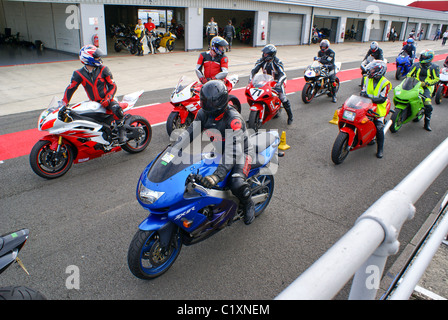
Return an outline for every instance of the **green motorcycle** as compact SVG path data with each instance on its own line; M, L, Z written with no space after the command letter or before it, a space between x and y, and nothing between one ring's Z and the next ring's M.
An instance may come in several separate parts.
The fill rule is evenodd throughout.
M403 82L394 89L394 102L395 108L391 117L392 123L390 129L392 133L399 131L402 125L411 121L418 122L424 117L424 99L423 94L424 90L419 80L408 76Z

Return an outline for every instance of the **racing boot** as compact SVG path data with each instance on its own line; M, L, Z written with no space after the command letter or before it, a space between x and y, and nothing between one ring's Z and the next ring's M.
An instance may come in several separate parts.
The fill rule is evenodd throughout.
M282 103L283 107L284 108L286 112L288 117L287 124L290 125L293 121L293 116L291 108L290 101L288 100Z
M381 158L383 157L383 153L384 139L385 138L384 131L384 125L382 121L376 120L375 121L375 125L377 129L376 139L377 143L377 151L376 156L377 158Z
M124 126L124 119L120 120L117 123L118 135L119 140L119 144L124 144L126 141L126 130Z
M430 118L426 117L425 116L424 123L424 129L428 131L432 131L431 127L430 126Z
M251 224L254 221L255 217L255 209L253 200L250 198L242 202L244 214L244 223L247 225Z

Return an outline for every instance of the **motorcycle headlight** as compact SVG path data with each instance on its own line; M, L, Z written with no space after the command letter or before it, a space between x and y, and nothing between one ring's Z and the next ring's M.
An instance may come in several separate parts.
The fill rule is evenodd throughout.
M165 192L160 192L148 189L141 183L140 183L138 192L139 196L139 199L144 203L148 204L152 204L156 202L164 193Z

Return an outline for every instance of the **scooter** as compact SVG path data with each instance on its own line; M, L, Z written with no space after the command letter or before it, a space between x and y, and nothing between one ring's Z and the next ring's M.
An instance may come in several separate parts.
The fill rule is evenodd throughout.
M341 164L346 158L350 152L366 146L376 137L376 127L373 121L379 115L375 112L376 108L376 104L372 103L371 99L355 95L353 95L345 101L343 105L338 111L338 121L339 133L332 147L331 158L335 164ZM389 112L391 104L388 98L386 108L387 110L386 117ZM386 132L391 122L390 121L384 130Z
M28 274L29 274L22 261L19 259L18 254L23 247L29 236L29 229L22 229L17 231L0 236L0 274L4 272L7 268L15 262ZM22 286L9 286L0 288L0 300L46 300L46 297L41 293L30 288Z
M340 71L341 67L341 63L336 61L335 65L335 69L330 72L319 60L316 56L312 64L307 67L304 74L304 78L306 82L302 90L302 101L307 104L311 102L314 98L320 96L324 94L330 94L330 77L332 73L336 74ZM338 77L335 77L336 86L335 91L337 92L339 89L340 81Z
M49 134L41 138L32 148L29 159L32 170L38 175L44 178L51 179L61 177L70 169L73 163L79 163L103 156L108 153L118 152L122 149L130 153L142 152L149 145L152 135L152 129L150 123L142 116L126 114L124 121L125 136L126 140L124 144L119 144L119 130L115 115L96 101L85 101L74 105L69 108L60 104L55 96L47 109L41 113L38 123L38 129L43 132L48 130ZM120 104L124 112L131 110L143 91L139 91L124 96Z
M205 176L213 173L219 164L221 156L214 152L198 154L185 154L174 147L169 146L158 155L143 171L140 177L137 188L137 198L140 205L149 212L148 217L139 225L139 229L131 241L128 252L128 266L133 275L141 279L147 280L155 278L166 272L173 264L179 255L183 245L192 245L204 240L243 217L243 213L239 205L239 201L227 187L228 176L214 188L210 189L200 185L198 175ZM280 139L277 131L257 133L249 138L257 155L253 162L247 180L251 187L251 196L255 206L255 217L261 216L269 204L274 191L274 171L277 164L277 149Z
M434 90L435 94L435 103L437 104L441 104L442 100L442 98L448 98L448 68L442 68L440 72L439 79L440 79Z
M250 112L249 116L248 127L252 129L256 132L260 129L262 125L269 121L280 114L282 104L277 91L273 89L277 83L271 75L259 73L255 75L248 86L246 87L245 94L247 101L250 107Z
M202 83L198 81L193 81L190 77L182 76L171 95L170 101L173 106L173 110L169 115L166 122L166 129L169 137L175 129L184 129L188 127L194 119L201 106L200 105L200 96L199 94L202 87ZM229 93L239 80L238 75L233 75L225 79L226 86ZM233 95L229 95L229 104L241 113L241 104L238 98Z
M157 36L155 40L154 41L154 46L157 50L161 47L163 47L170 52L174 50L176 37L174 34L169 31L165 33L161 32L157 34Z
M394 89L394 97L393 99L395 107L393 115L391 116L392 124L390 128L391 132L395 133L399 131L403 125L411 121L418 122L424 117L424 100L423 94L424 90L421 86L421 82L415 78L411 77L407 77L403 82Z
M400 52L396 59L396 72L395 76L396 80L400 80L404 78L409 72L413 62L411 58L409 56L405 51L401 51L403 52Z

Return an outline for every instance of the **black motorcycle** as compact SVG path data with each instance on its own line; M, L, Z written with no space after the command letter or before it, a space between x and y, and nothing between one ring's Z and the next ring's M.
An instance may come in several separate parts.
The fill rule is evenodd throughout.
M336 73L340 71L341 66L340 62L335 63L335 69L331 71L320 62L319 59L315 59L313 63L305 70L304 78L306 82L302 90L302 101L307 104L311 102L313 98L317 97L324 94L330 94L330 77L332 73ZM337 92L339 88L339 80L336 76L335 81L337 85L334 92Z
M29 236L29 229L22 229L17 231L0 236L0 274L4 272L14 261L28 274L29 274L22 262L18 257L18 253L23 247ZM46 300L46 297L41 293L27 287L21 286L8 286L0 288L0 300Z

